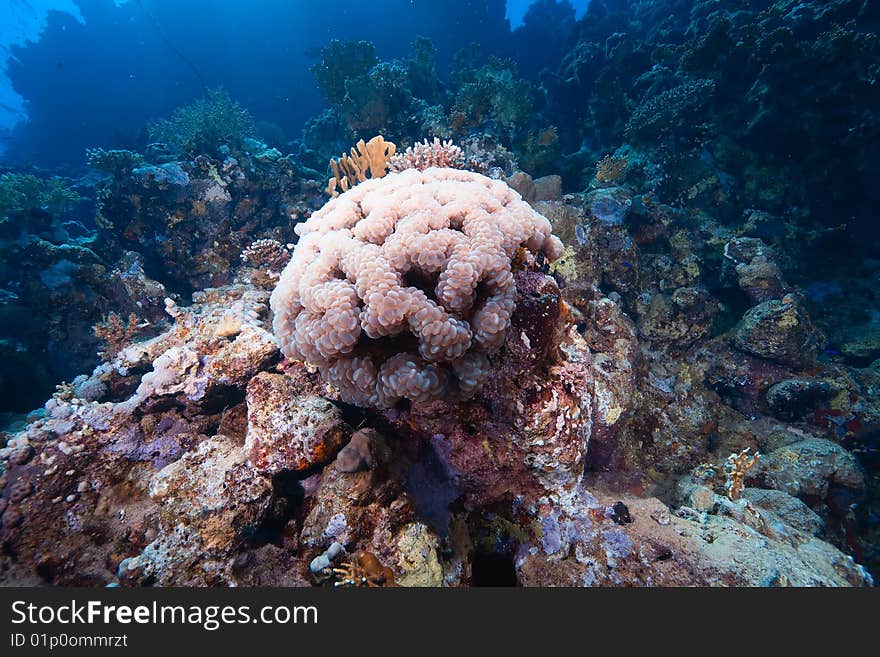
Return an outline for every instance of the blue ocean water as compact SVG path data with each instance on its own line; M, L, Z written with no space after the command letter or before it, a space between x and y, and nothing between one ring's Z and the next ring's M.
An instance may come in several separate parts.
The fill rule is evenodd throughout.
M0 134L8 135L1 145L8 160L43 164L76 163L85 147L119 145L134 138L147 120L164 114L200 95L206 86L224 85L259 118L276 122L293 136L323 105L308 69L318 49L332 39L373 41L381 58L392 59L406 53L413 35L431 37L438 51L438 66L445 68L458 48L480 42L487 54L512 55L511 29L521 29L531 1L462 2L452 6L433 1L393 0L370 4L345 0L334 4L331 12L319 0L268 0L254 5L234 1L118 0L4 0L0 7ZM587 0L575 1L575 13L583 13Z

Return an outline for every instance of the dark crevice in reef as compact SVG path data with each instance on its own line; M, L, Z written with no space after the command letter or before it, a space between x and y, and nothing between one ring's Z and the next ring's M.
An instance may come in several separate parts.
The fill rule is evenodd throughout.
M199 401L198 413L203 414L213 414L220 413L226 409L241 403L245 400L245 391L235 386L218 386L210 391L204 398Z
M124 401L132 395L140 384L142 376L151 371L151 366L134 367L130 368L125 375L112 379L112 385L108 386L106 393L98 401L115 403Z
M716 289L711 292L723 306L713 322L711 336L720 335L732 329L741 319L744 312L754 305L745 292L738 288L727 287Z
M362 408L338 400L334 402L341 412L343 420L350 426L356 429L362 426L372 426L371 422L373 415L371 412Z
M413 287L422 291L429 300L436 302L436 295L437 275L429 276L422 274L414 269L412 269L404 274L402 283L404 287Z
M472 578L471 585L479 587L508 587L517 586L518 582L513 555L509 553L491 553L479 551L474 554L471 565L472 571Z
M433 444L423 444L418 453L418 457L408 469L405 484L405 490L411 497L420 517L442 538L447 537L452 516L456 508L455 502L460 498L461 493L454 475L446 465Z
M296 475L292 473L280 473L274 477L272 482L273 492L271 505L262 522L251 531L247 537L247 547L255 548L264 545L271 544L283 547L290 538L291 527L301 521L305 493L301 481L302 474Z

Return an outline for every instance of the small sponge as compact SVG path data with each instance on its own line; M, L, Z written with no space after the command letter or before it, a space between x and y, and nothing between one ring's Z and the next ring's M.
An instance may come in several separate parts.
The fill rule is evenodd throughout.
M562 244L551 232L550 223L503 182L471 172L446 168L428 168L423 171L411 169L366 181L330 201L295 230L301 238L271 297L275 334L284 355L317 366L326 380L339 388L342 400L365 407L390 408L403 397L417 403L445 396L469 396L479 389L489 372L488 355L500 348L515 308L516 288L510 265L519 247L542 253L551 261L561 256Z

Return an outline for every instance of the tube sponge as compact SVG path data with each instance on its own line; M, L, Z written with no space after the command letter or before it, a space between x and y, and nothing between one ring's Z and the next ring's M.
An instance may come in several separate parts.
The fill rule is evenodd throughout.
M271 296L274 332L283 354L318 367L326 381L339 388L342 400L364 407L388 408L404 398L418 403L446 396L469 396L478 390L489 373L488 356L500 347L515 307L516 289L510 264L521 246L555 261L562 253L562 242L551 234L551 224L503 182L471 172L446 168L429 168L422 171L411 169L366 181L330 201L295 229L300 239Z

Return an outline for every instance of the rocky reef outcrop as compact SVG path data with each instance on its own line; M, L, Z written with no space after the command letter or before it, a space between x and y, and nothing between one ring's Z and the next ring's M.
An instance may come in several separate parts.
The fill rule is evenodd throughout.
M168 328L155 337L132 342L53 398L1 450L3 581L10 583L157 585L387 585L444 586L516 583L524 585L867 585L872 578L852 557L865 558L850 509L865 494L865 472L845 446L845 437L874 422L871 371L819 364L809 351L791 359L741 343L742 324L713 327L718 305L702 285L700 259L686 255L661 265L642 243L591 257L597 246L629 237L630 226L605 222L585 194L534 202L570 249L547 273L536 264L515 273L516 305L485 386L469 399L441 398L374 411L350 406L307 365L283 358L271 330L268 296L275 280L246 265L230 285L197 292L190 307L167 301ZM776 316L757 344L787 345L804 337ZM753 466L740 472L724 467L728 457L747 447L761 454ZM689 254L684 235L668 226L656 234ZM635 276L620 261L640 263Z

